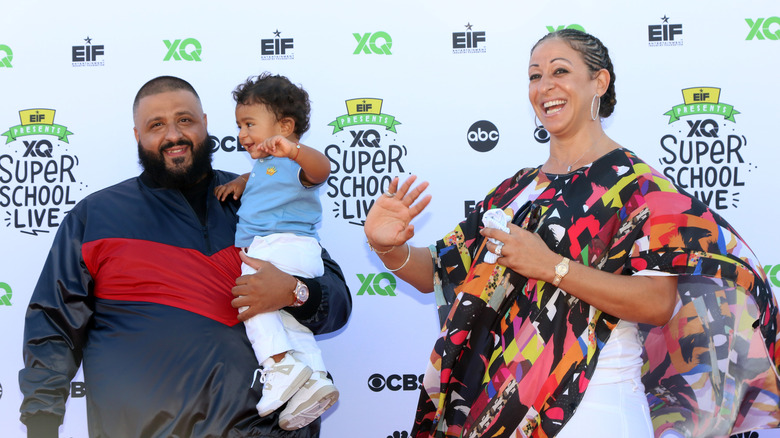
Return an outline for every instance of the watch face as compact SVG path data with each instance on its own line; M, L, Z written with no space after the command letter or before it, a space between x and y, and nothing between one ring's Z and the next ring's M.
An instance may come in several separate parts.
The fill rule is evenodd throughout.
M567 270L567 266L561 264L557 264L559 265L556 265L556 273L560 275L567 273L568 269Z
M307 286L303 282L299 282L297 287L296 290L296 295L298 300L302 302L304 302L308 299L309 295L309 291Z

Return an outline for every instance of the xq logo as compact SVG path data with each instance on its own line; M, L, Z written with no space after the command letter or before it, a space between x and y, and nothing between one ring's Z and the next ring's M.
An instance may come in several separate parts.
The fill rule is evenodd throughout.
M9 46L0 43L0 68L12 68L11 62L13 59L13 52Z
M717 123L714 120L709 119L702 121L699 120L693 121L688 120L687 123L689 124L690 130L687 137L702 137L700 136L717 138L719 128Z
M361 287L357 293L357 297L366 293L369 295L392 296L397 296L394 292L396 288L396 279L391 273L383 272L385 273L371 274L365 276L361 274L356 274L361 283ZM387 279L387 283L383 286L382 281Z
M746 40L751 40L755 38L759 40L769 39L770 40L780 40L780 17L774 16L769 18L759 18L754 21L754 20L748 18L744 19L751 28ZM769 27L775 25L772 31Z
M567 26L565 25L560 25L556 27L558 28L551 26L546 26L547 29L549 33L553 33L553 32L565 29L572 29L579 30L583 32L585 32L585 31L584 27L578 24L572 24Z
M371 147L380 148L380 136L379 132L373 129L370 129L365 131L350 131L351 135L353 136L353 140L350 147Z
M418 376L411 374L406 374L402 375L392 374L386 378L382 375L377 373L370 376L367 383L369 388L370 389L375 392L380 392L386 388L392 391L400 391L398 390L411 391L421 389L424 376L422 373Z
M767 275L768 279L772 286L780 288L780 264L776 265L768 265L764 266L764 271Z
M168 61L172 58L177 61L181 60L190 61L201 61L201 56L202 48L200 42L193 38L188 38L183 40L177 39L172 42L169 40L164 40L165 45L169 49L163 61Z
M0 305L7 306L11 306L12 290L10 286L6 283L0 281Z
M23 157L29 157L27 156L38 157L52 157L53 146L50 141L43 139L45 140L31 141L24 141L26 149Z
M366 54L391 55L392 39L389 34L383 31L373 33L366 33L362 35L358 33L353 33L354 38L359 42L353 54L360 54L361 51Z

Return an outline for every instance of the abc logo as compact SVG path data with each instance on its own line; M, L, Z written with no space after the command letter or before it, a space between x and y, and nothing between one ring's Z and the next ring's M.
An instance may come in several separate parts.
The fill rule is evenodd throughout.
M379 373L371 375L368 379L368 387L375 392L379 392L386 388L392 391L397 391L401 390L408 391L413 391L422 388L422 384L424 375L417 376L412 374L406 374L402 375L392 374L386 378Z
M489 121L484 120L480 120L471 125L467 134L467 139L470 146L475 150L479 152L487 152L493 149L497 145L499 138L499 133L495 125Z

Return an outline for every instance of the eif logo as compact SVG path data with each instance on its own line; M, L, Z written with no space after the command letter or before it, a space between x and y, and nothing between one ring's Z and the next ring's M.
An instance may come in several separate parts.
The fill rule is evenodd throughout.
M648 26L648 45L652 47L655 46L679 46L683 45L683 28L682 24L670 24L669 21L670 18L665 15L661 18L662 24Z
M0 68L12 68L13 52L10 47L4 44L0 44Z
M168 61L172 59L178 61L195 61L200 62L202 49L201 43L196 39L192 38L188 38L183 40L177 39L172 41L168 40L163 40L168 50L168 51L163 60L164 61Z
M469 144L475 151L482 152L487 152L495 148L499 140L499 133L497 127L492 122L485 120L480 120L471 125L467 133L467 140Z
M392 39L388 33L383 31L362 34L358 33L352 33L358 43L353 53L355 55L362 54L391 55Z
M663 115L669 116L669 126L674 125L675 132L663 135L659 143L664 152L661 161L663 174L673 182L690 193L711 208L721 210L737 207L740 193L745 190L745 179L750 171L757 167L746 160L745 151L748 141L746 136L738 132L735 126L735 116L741 113L732 106L720 100L721 89L713 87L693 87L682 90L683 103L674 106Z
M382 375L377 373L372 375L368 379L368 387L374 392L379 392L385 389L392 391L414 391L422 388L424 375L402 374L404 375L392 374L386 378Z
M11 306L12 290L10 286L6 283L0 281L0 305L5 306Z
M395 292L396 286L396 278L391 274L387 272L376 274L370 274L366 275L360 274L356 274L361 284L361 286L357 293L358 297L364 294L370 295L391 296L396 296Z
M745 40L751 40L755 39L762 40L766 39L773 40L780 40L780 17L775 16L767 18L759 18L754 20L749 18L744 19L750 28L748 35Z
M0 155L0 208L6 209L3 218L7 227L12 227L22 233L37 236L39 232L47 233L57 228L63 216L76 202L73 192L82 191L86 186L75 178L74 170L80 164L77 156L68 152L69 135L73 134L66 126L54 123L56 110L51 109L35 108L19 111L21 124L11 127L1 135L8 137L5 150L12 149Z
M72 67L93 66L104 66L104 61L98 58L103 56L105 52L104 45L92 45L92 39L88 36L83 40L87 43L84 45L72 46Z
M467 30L464 32L452 32L452 42L453 54L476 53L486 53L486 49L485 45L486 41L486 31L476 31L472 30L473 25L468 23L464 26Z
M278 29L273 32L275 38L261 39L261 60L289 60L294 59L294 55L291 51L293 50L294 46L293 38L281 38L281 33Z
M560 25L556 27L547 25L546 28L549 33L553 33L553 32L565 29L571 29L578 30L584 32L586 32L585 31L584 27L578 24L573 24L569 25Z
M337 137L336 143L328 145L324 151L331 163L331 173L327 181L328 188L326 195L334 201L334 217L341 218L351 224L362 226L366 216L377 196L385 191L394 177L399 176L405 172L402 161L407 155L406 147L398 144L396 127L401 124L395 117L382 111L383 100L376 98L357 98L346 101L347 113L338 117L328 125L333 127L333 135Z

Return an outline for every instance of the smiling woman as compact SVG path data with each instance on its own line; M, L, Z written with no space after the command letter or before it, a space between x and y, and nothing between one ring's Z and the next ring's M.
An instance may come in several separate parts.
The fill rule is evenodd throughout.
M430 203L430 196L421 197L427 182L413 187L414 175L401 184L396 178L370 209L364 228L369 246L391 271L423 292L436 291L443 328L431 355L413 431L414 437L487 436L617 436L648 437L672 429L685 436L727 436L737 427L749 427L746 418L755 424L777 425L776 408L754 400L751 394L764 392L778 398L780 358L775 357L778 317L776 303L754 255L726 221L695 198L680 192L668 180L606 134L600 121L615 110L615 77L609 53L599 39L580 31L566 29L546 35L533 47L529 64L529 100L537 116L551 136L549 156L541 166L523 169L497 185L455 229L427 249L408 246L415 232L411 222ZM497 208L509 223L504 230L482 226ZM712 312L725 305L730 311Z

